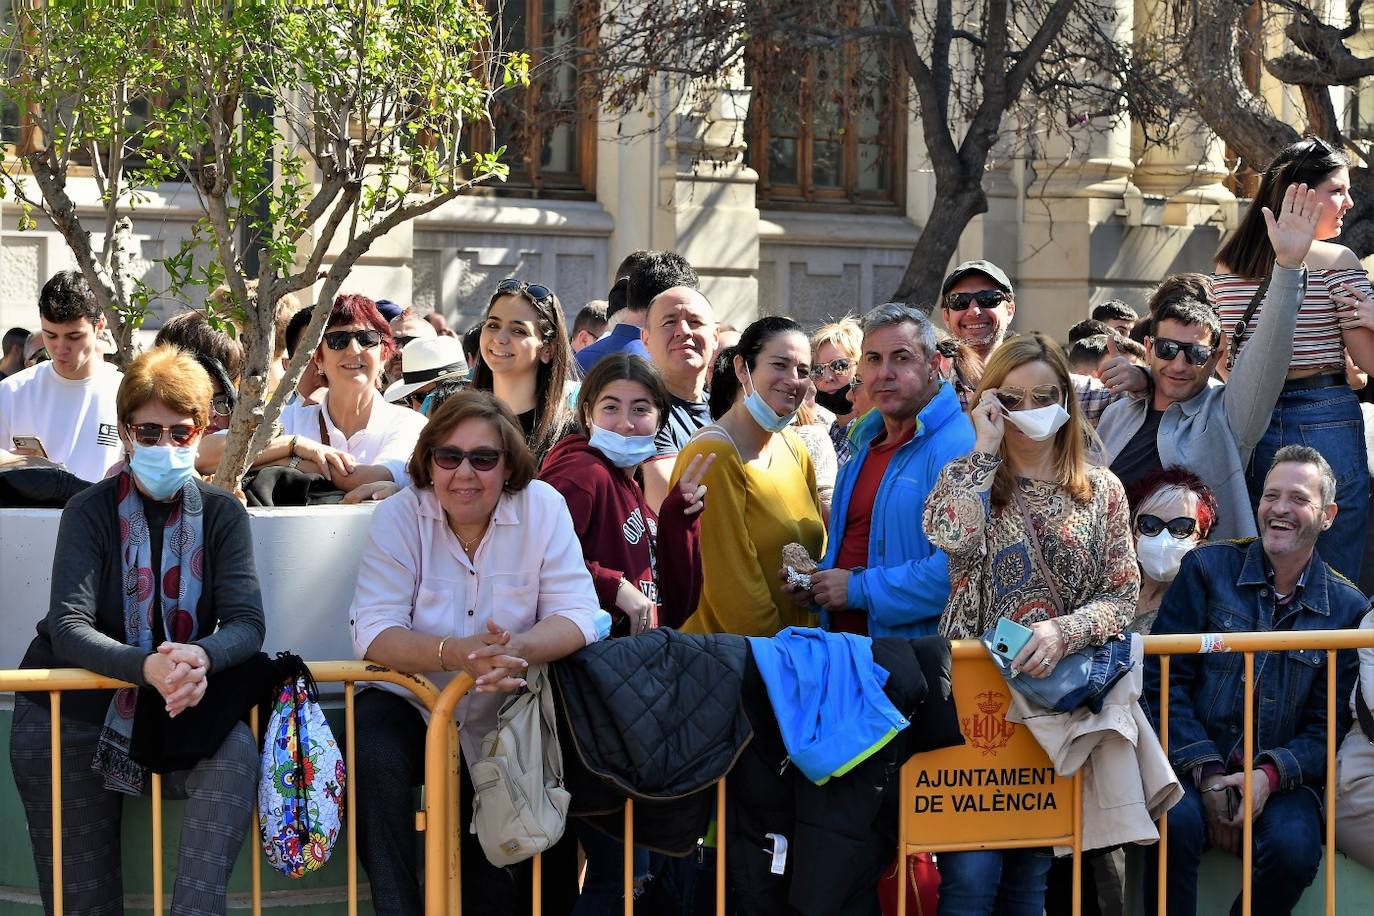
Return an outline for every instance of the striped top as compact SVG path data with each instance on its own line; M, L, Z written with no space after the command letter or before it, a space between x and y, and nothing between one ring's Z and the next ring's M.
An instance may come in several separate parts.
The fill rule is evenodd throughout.
M1368 295L1374 293L1367 274L1363 269L1344 268L1332 270L1309 270L1306 293L1298 315L1292 357L1287 371L1323 369L1343 372L1345 364L1343 338L1338 318L1337 305L1331 297L1331 292L1344 285ZM1261 282L1231 274L1218 274L1213 277L1213 295L1223 328L1229 336L1234 333L1236 325L1243 317ZM1253 336L1255 326L1263 310L1262 304L1252 317L1245 335L1245 341Z

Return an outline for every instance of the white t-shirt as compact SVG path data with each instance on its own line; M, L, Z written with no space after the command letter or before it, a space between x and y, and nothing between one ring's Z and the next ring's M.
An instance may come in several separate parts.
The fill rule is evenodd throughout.
M123 373L101 360L89 378L69 381L56 373L51 362L44 362L0 381L0 449L13 450L12 436L35 436L40 439L49 458L65 467L78 477L93 482L101 480L110 466L121 459L122 451L117 424L116 397Z
M297 400L283 409L280 420L283 434L299 436L320 442L320 419L322 414L329 441L324 443L349 454L360 464L385 466L390 472L393 480L402 488L411 484L406 468L420 434L427 422L426 417L411 409L386 402L380 395L374 395L367 425L348 439L337 429L324 406L329 398L327 394L321 404L307 404Z

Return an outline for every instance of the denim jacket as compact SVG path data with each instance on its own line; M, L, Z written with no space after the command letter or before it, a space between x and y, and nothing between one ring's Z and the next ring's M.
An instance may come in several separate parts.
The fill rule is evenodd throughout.
M1179 573L1166 594L1151 633L1219 634L1250 631L1343 629L1357 627L1369 603L1356 586L1329 568L1314 551L1297 596L1278 618L1268 562L1260 538L1248 538L1201 546L1185 555ZM1254 765L1271 761L1279 773L1281 790L1322 782L1326 766L1327 651L1255 652ZM1187 777L1198 767L1212 762L1227 766L1244 751L1244 654L1226 649L1222 646L1204 654L1179 654L1172 656L1169 685L1169 759L1179 773ZM1148 657L1143 704L1158 730L1160 677L1159 656ZM1352 651L1338 653L1337 696L1349 697L1357 676L1356 657ZM1343 735L1350 722L1346 704L1338 703L1338 735Z

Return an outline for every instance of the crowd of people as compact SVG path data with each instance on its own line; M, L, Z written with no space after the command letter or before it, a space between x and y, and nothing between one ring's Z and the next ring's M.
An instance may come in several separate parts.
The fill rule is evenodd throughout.
M977 639L1008 618L1031 632L1011 669L1033 679L1050 677L1067 656L1136 633L1295 631L1374 626L1360 585L1371 494L1362 402L1374 356L1374 290L1353 252L1333 242L1351 205L1346 157L1315 138L1288 147L1268 169L1239 229L1217 254L1217 273L1165 277L1141 312L1119 299L1101 303L1060 342L1018 308L1009 275L988 260L958 264L930 312L896 302L810 330L788 316L762 317L738 331L720 322L691 265L677 252L637 251L622 261L606 300L585 304L570 326L554 290L518 277L500 282L475 326L460 337L439 318L352 293L331 303L323 336L239 495L202 481L219 462L245 359L237 338L191 310L166 320L154 346L120 370L106 361L105 318L78 272L58 272L41 289L38 334L7 332L0 374L0 469L61 468L84 483L62 512L49 611L22 662L25 668L80 666L154 691L88 692L62 706L64 845L67 913L119 912L119 798L145 791L146 768L131 753L136 722L221 705L237 666L261 647L266 629L243 500L300 491L307 502L377 502L346 617L358 657L445 683L465 671L476 683L458 709L466 765L529 667L565 658L592 643L655 631L771 637L793 626L870 637ZM1374 651L1363 684L1354 652L1337 654L1338 722L1327 723L1327 653L1293 650L1256 660L1254 757L1243 759L1240 656L1176 656L1169 678L1168 754L1184 793L1170 814L1168 912L1194 913L1203 850L1239 851L1242 810L1254 812L1255 912L1289 913L1321 861L1326 728L1343 729L1337 820L1340 848L1374 868ZM412 790L422 783L426 712L399 689L377 684L357 696L359 852L379 915L422 912ZM255 767L251 734L232 721L193 729L198 761L170 786L189 799L173 906L176 913L222 913L233 858L247 830ZM1042 913L1052 887L1049 849L939 854L940 914ZM46 906L52 907L47 695L18 698L10 747ZM581 893L559 894L557 856L545 859L546 897L581 915L621 912L622 843L575 819L569 834L587 858ZM529 867L494 867L463 834L464 911L510 913L528 904ZM312 315L290 298L279 307L271 384L277 384ZM1120 912L1123 882L1107 880L1109 849L1097 851L1088 912ZM638 848L631 857L638 887L677 866ZM1149 659L1141 705L1159 728L1159 664ZM473 780L461 766L463 825L471 819Z

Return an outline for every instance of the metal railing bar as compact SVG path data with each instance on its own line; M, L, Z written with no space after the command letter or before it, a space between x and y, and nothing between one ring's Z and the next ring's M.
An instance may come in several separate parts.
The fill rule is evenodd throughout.
M155 916L161 916L164 912L163 896L162 815L162 776L154 771L151 775L152 821L152 911Z
M716 843L716 916L726 916L726 907L726 779L722 778L717 782Z
M1082 829L1083 809L1082 790L1083 776L1081 767L1073 779L1073 822L1074 828L1072 836L1072 916L1081 916L1082 904Z
M623 854L622 859L623 871L623 916L633 916L634 902L634 883L635 877L633 873L634 852L633 799L626 798L623 815Z
M1168 816L1167 811L1161 815L1159 823L1157 903L1158 916L1167 916L1168 826ZM1160 740L1162 752L1167 761L1168 755L1169 706L1168 702L1171 655L1162 655L1160 659Z
M1254 668L1254 654L1247 650L1244 654L1244 703L1243 730L1242 850L1242 915L1249 916L1252 912L1252 891L1251 870L1253 866L1253 820L1252 816L1253 770Z
M252 916L262 916L262 856L255 853L250 855L251 863L251 870ZM253 805L251 824L252 832L252 842L260 844L261 828L260 818L257 804ZM259 741L261 725L259 721L258 709L254 707L250 712L250 718L249 727L255 741Z
M1325 911L1328 916L1336 916L1336 884L1335 880L1336 850L1335 842L1336 802L1336 764L1337 742L1336 734L1338 689L1337 684L1337 664L1336 651L1328 649L1326 653L1327 683L1327 733L1325 799L1325 835L1326 858L1325 881Z
M348 848L347 867L347 916L357 916L358 906L357 877L358 861L355 750L355 683L346 680L344 684L346 742L345 747L346 811Z
M64 907L63 892L62 792L61 741L60 713L61 697L60 688L50 690L50 779L52 838L50 846L53 858L52 877L53 888L52 892L55 916L62 916Z

